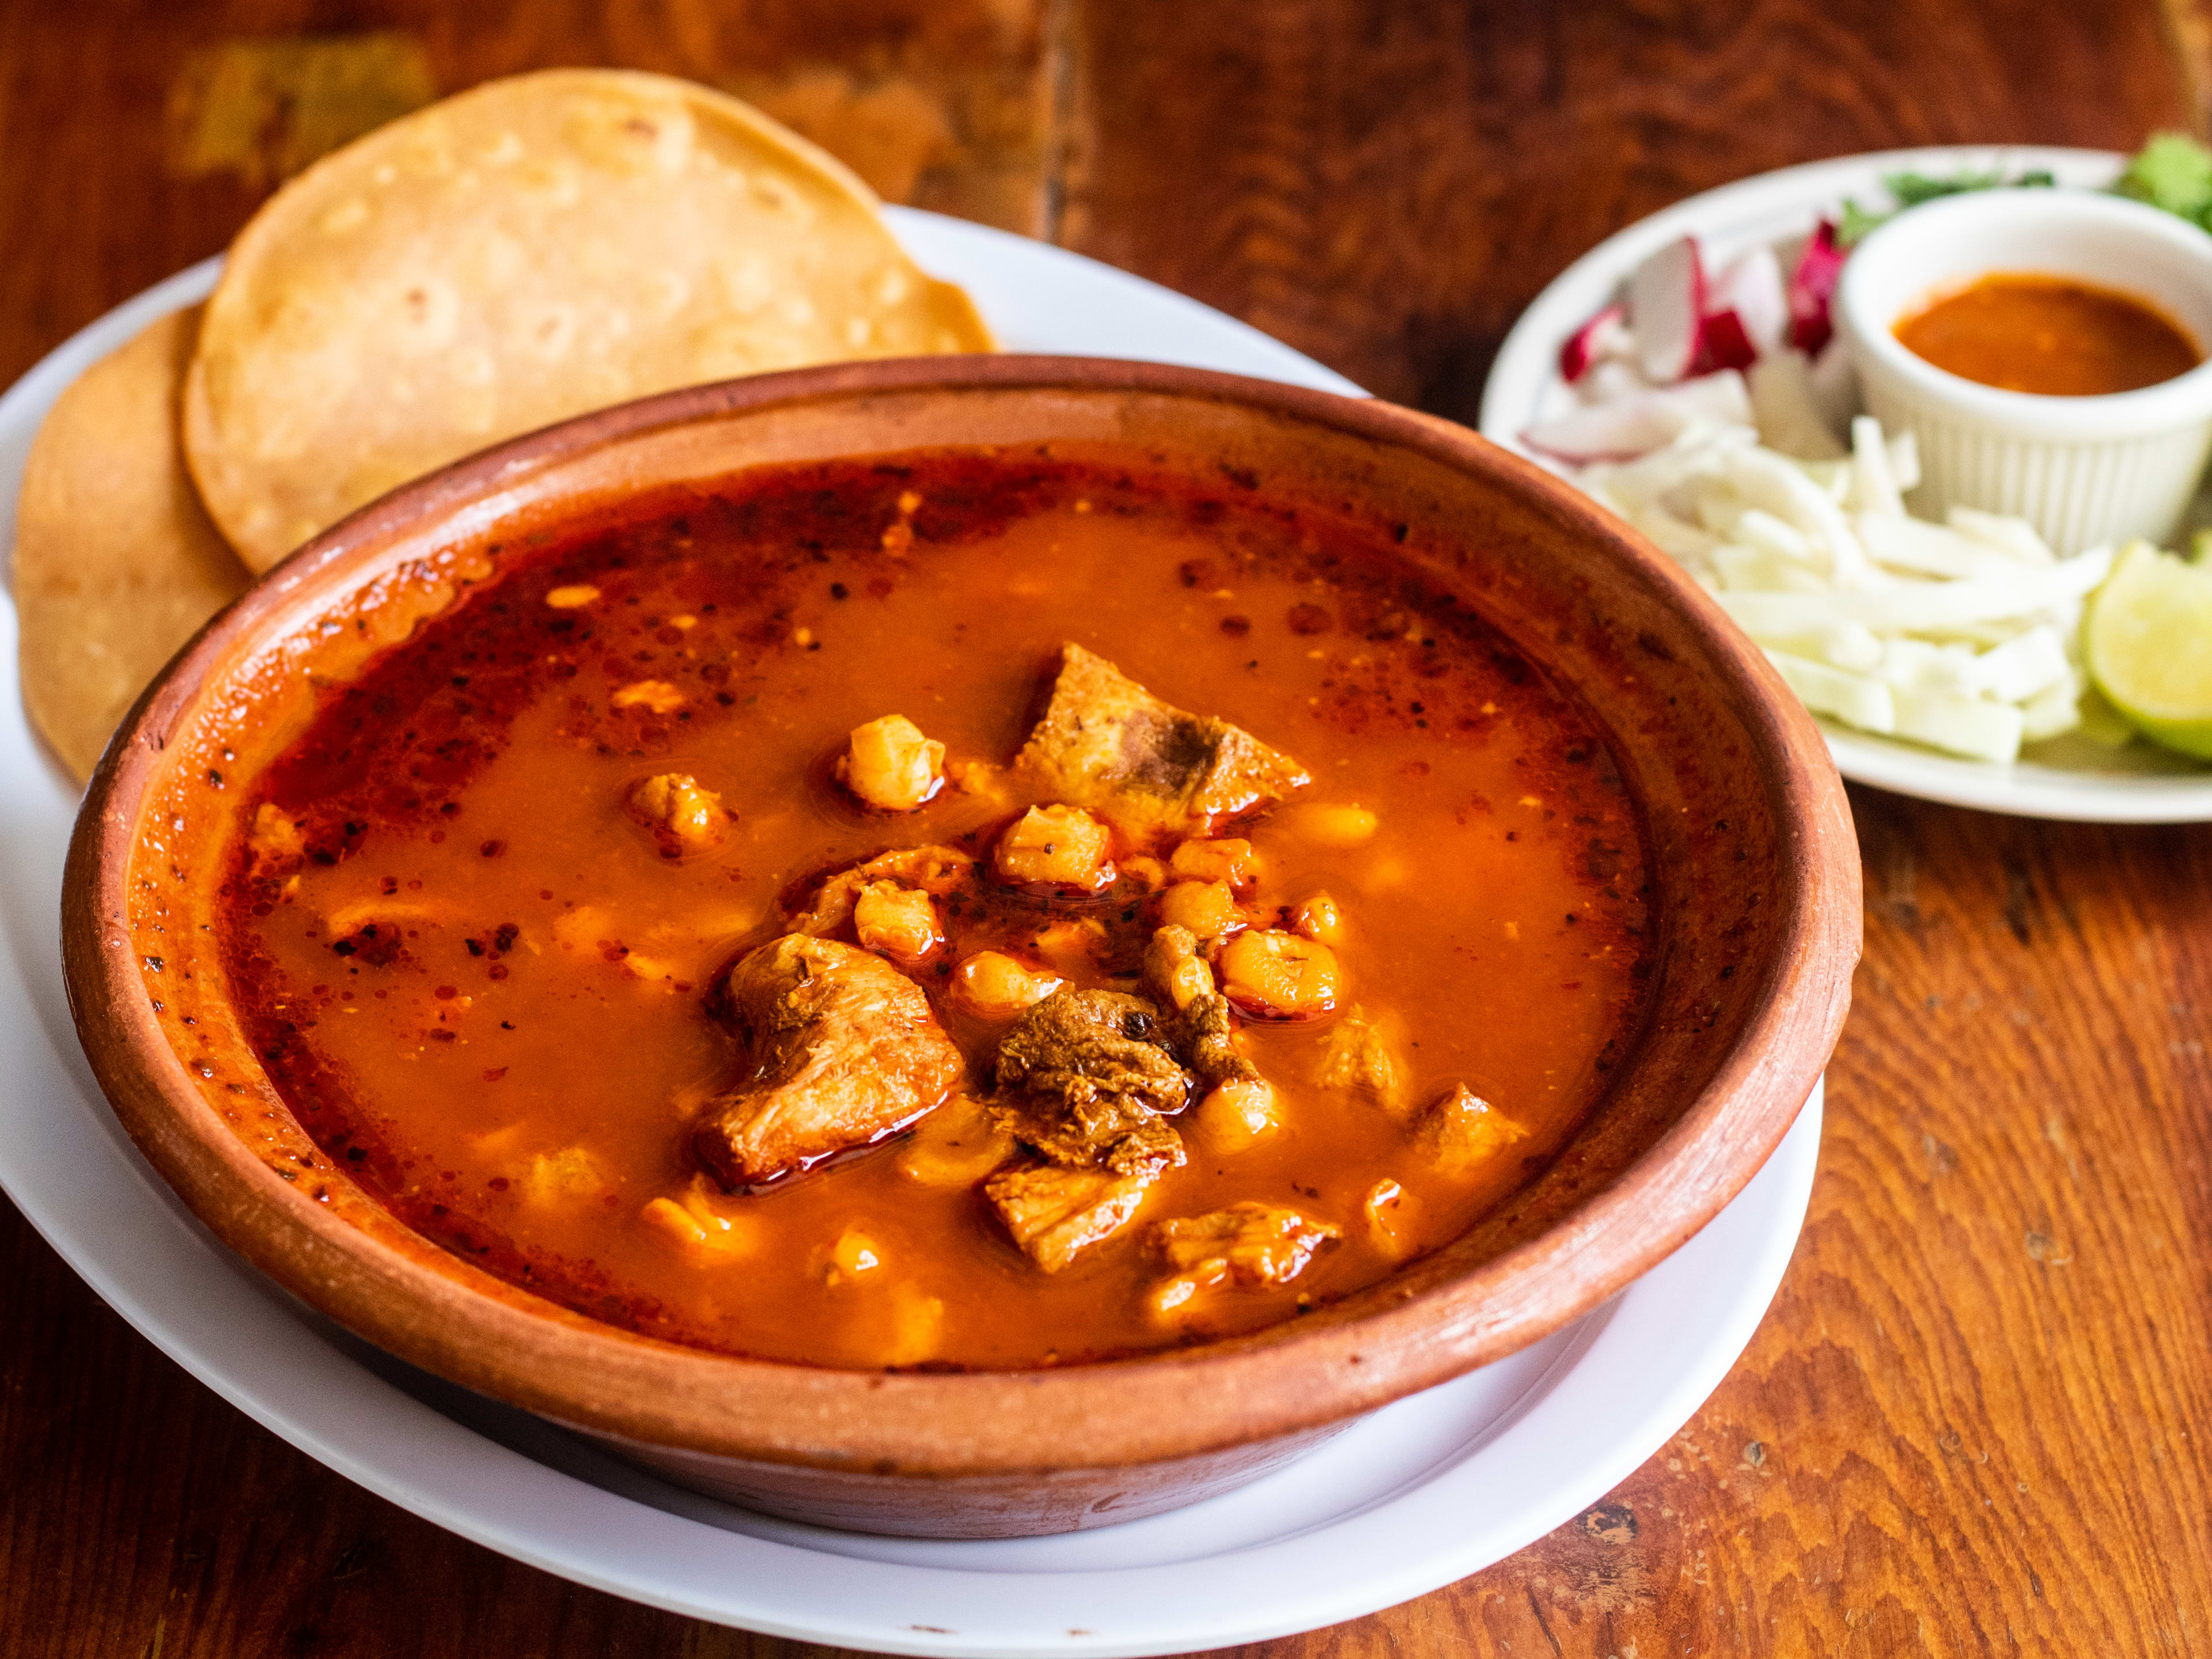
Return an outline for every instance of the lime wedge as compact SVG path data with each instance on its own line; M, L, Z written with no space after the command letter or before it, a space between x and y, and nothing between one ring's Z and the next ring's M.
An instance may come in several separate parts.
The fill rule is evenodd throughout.
M2088 672L2112 704L2139 732L2166 746L2200 758L2212 759L2212 567L2192 565L2142 540L2125 546L2107 580L2093 598L2082 636Z

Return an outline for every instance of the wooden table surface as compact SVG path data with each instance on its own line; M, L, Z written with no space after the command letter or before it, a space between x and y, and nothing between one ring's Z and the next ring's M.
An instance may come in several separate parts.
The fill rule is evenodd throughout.
M1247 319L1387 396L1470 419L1492 353L1516 313L1555 271L1613 228L1692 191L1780 164L1905 143L2010 140L2131 148L2152 128L2202 125L2208 32L2187 0L573 0L321 3L310 0L5 0L0 40L0 380L131 292L222 246L269 188L323 149L432 95L534 65L605 63L673 71L741 91L844 154L888 195L1037 234L1164 282ZM2212 1644L2212 830L2069 828L1979 815L1854 790L1869 906L1856 1005L1831 1073L1820 1170L1802 1241L1773 1309L1733 1375L1670 1445L1607 1498L1521 1555L1412 1604L1256 1651L1287 1655L2193 1654ZM136 1336L0 1203L0 1653L173 1658L259 1656L791 1656L797 1645L708 1627L574 1586L459 1540L351 1486L227 1407Z

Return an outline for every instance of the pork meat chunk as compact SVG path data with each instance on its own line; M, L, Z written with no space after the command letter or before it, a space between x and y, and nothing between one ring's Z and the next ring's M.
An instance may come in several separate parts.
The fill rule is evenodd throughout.
M1001 1111L1015 1136L1051 1162L1071 1167L1104 1168L1118 1175L1180 1166L1186 1158L1180 1137L1164 1116L1182 1111L1190 1099L1190 1078L1168 1046L1166 1028L1156 1006L1142 999L1105 991L1061 989L1030 1007L1000 1043L996 1073Z
M1300 764L1225 721L1180 710L1153 696L1106 659L1069 642L1046 714L1031 733L1016 763L1024 781L1047 798L1094 811L1134 839L1203 834L1213 821L1283 798L1310 781Z
M1154 1288L1151 1304L1157 1316L1173 1317L1185 1313L1202 1293L1224 1289L1280 1285L1298 1276L1318 1249L1340 1237L1339 1228L1288 1208L1246 1200L1203 1216L1161 1223L1152 1232L1153 1247L1174 1273Z
M1406 1115L1407 1067L1401 1053L1401 1038L1396 1022L1387 1015L1377 1018L1357 1004L1327 1033L1316 1079L1322 1087L1368 1100L1395 1116Z
M750 1081L714 1099L693 1135L693 1147L701 1163L724 1186L732 1189L766 1182L838 1152L865 1145L939 1106L963 1079L963 1057L938 1025L921 989L879 957L837 941L790 933L747 953L728 974L723 1002L729 1020L747 1046Z
M1215 994L1197 997L1184 1007L1170 1028L1170 1039L1204 1087L1209 1090L1231 1083L1249 1083L1259 1080L1258 1070L1237 1046L1231 1004L1226 997Z
M1048 1162L1030 1162L1002 1171L985 1183L985 1194L1018 1246L1048 1273L1060 1271L1079 1253L1112 1236L1132 1220L1158 1175L1157 1167L1139 1168L1121 1175L1109 1170L1072 1168Z
M1245 1200L1200 1217L1163 1222L1153 1231L1153 1243L1170 1267L1180 1272L1250 1285L1283 1284L1297 1275L1320 1247L1341 1237L1340 1229L1328 1223L1308 1218L1294 1209Z
M1511 1145L1527 1138L1528 1131L1460 1083L1431 1106L1413 1125L1416 1146L1439 1169L1450 1176L1465 1176Z

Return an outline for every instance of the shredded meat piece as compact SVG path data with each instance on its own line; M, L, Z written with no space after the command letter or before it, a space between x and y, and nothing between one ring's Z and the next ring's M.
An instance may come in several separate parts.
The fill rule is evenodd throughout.
M1021 752L1015 769L1045 797L1094 811L1133 837L1202 833L1216 820L1284 797L1311 781L1302 765L1224 720L1181 711L1152 695L1105 659L1070 642L1048 708Z
M1154 1005L1135 997L1103 991L1061 989L1030 1007L1001 1042L996 1066L1000 1110L1012 1133L1051 1161L1074 1167L1103 1167L1119 1174L1179 1166L1186 1160L1181 1138L1163 1116L1182 1111L1189 1101L1189 1078L1165 1044L1163 1022Z
M1157 929L1145 955L1144 969L1146 985L1178 1012L1168 1027L1168 1041L1203 1087L1204 1095L1197 1121L1200 1138L1215 1152L1239 1152L1277 1126L1276 1091L1237 1045L1231 1003L1215 990L1211 968L1199 952L1199 941L1188 929L1171 925Z
M1395 1116L1405 1113L1406 1071L1390 1021L1371 1017L1364 1007L1354 1005L1327 1035L1316 1080L1322 1086L1366 1097Z
M1252 1082L1261 1079L1257 1069L1236 1046L1230 1001L1225 996L1215 994L1195 998L1185 1007L1171 1030L1170 1039L1208 1091L1230 1082Z
M1060 1271L1080 1252L1115 1234L1132 1219L1159 1174L1155 1166L1118 1174L1104 1170L1068 1168L1048 1163L1032 1163L1002 1171L985 1183L986 1195L1018 1245L1048 1273Z
M1249 1287L1281 1285L1297 1276L1321 1247L1340 1237L1340 1229L1291 1209L1247 1200L1200 1217L1164 1222L1153 1230L1151 1242L1175 1273L1155 1287L1151 1300L1156 1316L1171 1316L1191 1303L1200 1291L1224 1286Z
M1322 1244L1340 1237L1340 1229L1328 1223L1314 1220L1294 1210L1249 1200L1197 1218L1165 1221L1153 1229L1153 1242L1170 1267L1180 1272L1204 1273L1218 1263L1217 1276L1248 1285L1281 1285L1298 1274Z
M1363 1201L1370 1243L1391 1260L1405 1260L1419 1248L1419 1201L1408 1193L1396 1179L1385 1176L1372 1186Z
M866 1144L935 1109L963 1079L965 1066L957 1050L939 1028L921 989L879 957L835 941L789 933L747 954L729 972L723 1001L729 1018L748 1045L751 1079L711 1101L691 1143L700 1161L726 1188L759 1184L841 1151Z
M1010 1133L1053 1162L1072 1167L1102 1167L1118 1173L1152 1171L1183 1165L1187 1157L1180 1134L1158 1115L1120 1096L1057 1112L1034 1099L1000 1107L1000 1120Z
M1164 1115L1182 1110L1189 1099L1189 1078L1164 1042L1163 1021L1152 1003L1107 991L1062 989L1030 1007L1000 1046L998 1115L1006 1129L1038 1156L987 1182L985 1194L1016 1242L1048 1272L1056 1272L1076 1255L1126 1226L1158 1175L1187 1161L1182 1138Z
M1528 1131L1462 1084L1457 1085L1425 1111L1414 1127L1415 1144L1430 1161L1448 1175L1464 1175L1512 1144L1526 1138Z
M1107 991L1060 989L1032 1006L1001 1043L997 1070L1001 1088L1064 1097L1073 1103L1109 1096L1133 1096L1151 1109L1172 1113L1185 1104L1186 1082L1183 1072L1161 1042L1162 1022L1158 1008L1141 998Z

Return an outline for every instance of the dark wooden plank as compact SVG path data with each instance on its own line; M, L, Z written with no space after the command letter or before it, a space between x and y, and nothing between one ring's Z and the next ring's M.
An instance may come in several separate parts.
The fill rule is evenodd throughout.
M1909 144L1996 141L2133 147L2149 129L2189 118L2158 8L2148 0L1958 4L1948 0L1750 0L1556 6L1541 0L1477 5L1446 0L1276 0L1259 27L1245 8L1110 0L1088 10L1079 54L1089 100L1069 177L1066 236L1073 245L1243 316L1388 397L1471 420L1491 356L1514 319L1548 278L1608 233L1686 194L1762 170L1817 157Z
M0 1204L0 1654L112 1659L235 1659L246 1655L482 1656L548 1652L651 1657L688 1654L705 1626L575 1586L466 1542L378 1498L284 1443L186 1376L104 1305L3 1199Z

